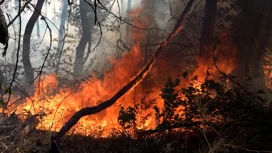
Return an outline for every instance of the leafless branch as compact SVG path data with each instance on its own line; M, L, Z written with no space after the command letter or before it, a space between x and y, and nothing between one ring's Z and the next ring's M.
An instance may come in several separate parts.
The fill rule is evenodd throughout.
M15 80L18 67L19 59L19 55L21 42L21 38L20 33L21 35L22 25L21 15L20 11L22 10L18 9L18 13L16 14L19 14L19 33L17 49L16 56L16 60L15 67L12 78L10 85L8 90L9 94L6 104L5 108L7 106L9 101L11 97L11 92L12 86ZM21 7L21 1L19 1L19 8Z
M9 27L9 26L13 24L18 17L19 17L26 7L27 5L28 7L28 4L33 0L29 0L23 5L22 9L19 5L18 11L19 10L15 17L9 22L7 26ZM21 4L21 1L20 2Z

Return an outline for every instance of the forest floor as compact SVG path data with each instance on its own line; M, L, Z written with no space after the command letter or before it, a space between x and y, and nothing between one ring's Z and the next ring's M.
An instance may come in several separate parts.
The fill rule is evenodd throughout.
M114 136L110 138L97 138L81 135L67 135L63 137L62 141L58 143L59 150L63 153L136 153L149 153L153 152L162 153L175 153L196 152L200 153L213 152L229 152L227 153L236 152L268 152L272 153L272 142L272 135L271 133L261 137L257 136L257 135L250 140L243 144L241 142L242 137L232 138L231 136L227 137L221 137L214 132L202 131L196 132L172 131L167 133L158 133L150 135L142 135L138 133L138 138L133 138L124 134L125 135ZM0 151L2 153L44 153L49 152L51 146L50 137L56 133L49 131L34 130L27 134L25 134L21 131L12 129L14 131L5 131L6 134L10 134L10 137L3 137L3 130L1 134ZM55 147L53 151L57 151ZM234 132L233 135L237 135Z

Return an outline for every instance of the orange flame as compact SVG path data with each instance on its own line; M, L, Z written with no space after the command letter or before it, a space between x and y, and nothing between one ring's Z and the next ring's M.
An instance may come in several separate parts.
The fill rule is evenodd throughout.
M80 84L78 88L74 89L70 88L59 88L59 83L56 75L52 74L41 77L40 81L36 82L37 89L34 94L34 95L27 99L21 104L16 107L16 114L22 114L26 113L34 115L39 114L44 116L40 118L40 122L36 128L44 130L58 131L71 116L82 108L87 107L95 106L108 99L119 90L136 75L139 70L143 55L140 50L140 46L137 42L129 52L123 54L120 60L111 59L112 70L108 73L104 72L104 79L100 80L94 77ZM125 107L134 105L130 98L133 97L133 92L130 91L114 105L110 108L99 113L91 116L84 117L79 121L77 125L73 127L72 133L77 133L102 137L110 136L110 132L114 129L118 130L121 128L117 120L119 109L118 105L122 104ZM132 11L132 16L136 17L134 21L136 26L144 27L148 26L148 19L146 18L140 20L136 18L140 13L142 9L140 8ZM135 40L143 40L144 36L144 33L134 29L132 37ZM148 122L145 122L141 128L149 126Z
M17 113L24 113L24 109L32 113L30 114L47 114L40 119L40 123L37 128L39 129L56 131L60 129L63 124L77 111L84 107L94 106L107 99L125 85L138 71L139 64L141 60L142 54L137 43L130 52L124 54L119 61L112 60L113 68L111 72L105 74L105 79L102 81L95 78L91 78L80 85L77 90L66 88L62 88L58 89L58 85L57 76L51 75L43 76L41 80L37 83L38 89L33 96L17 107ZM119 108L117 104L121 104L127 107L130 105L125 97L116 104L113 107L95 115L82 118L74 128L74 132L88 135L95 133L100 132L101 136L108 136L107 129L116 128L120 127L117 120Z
M225 39L219 44L218 44L217 48L214 52L214 59L212 53L208 59L200 57L198 59L197 64L197 68L194 72L194 76L196 75L198 76L198 80L202 82L204 80L206 76L207 70L212 74L217 74L219 69L221 71L226 74L230 74L238 65L237 53L238 53L236 48L233 42L229 39ZM218 68L217 70L216 65Z
M40 122L37 127L38 129L54 131L58 131L73 114L81 109L81 108L95 106L108 99L128 82L136 75L141 65L143 56L138 43L136 43L129 52L123 54L119 60L114 59L110 60L113 67L111 71L107 73L104 73L104 79L100 80L94 77L89 79L81 84L76 89L68 88L59 88L59 83L55 74L43 76L40 81L36 82L37 89L33 96L21 104L17 106L17 113L22 114L27 112L32 114L45 114L40 120ZM129 91L126 95L118 100L118 102L111 107L97 114L90 116L83 117L73 128L74 129L69 132L87 135L91 135L95 137L107 137L111 136L111 132L122 129L117 121L119 108L120 103L125 107L132 106L137 103L142 97L143 88L138 87L133 90ZM231 47L227 47L232 45L225 45L219 47L215 54L217 55L219 61L217 61L218 67L226 73L230 73L234 69L238 62L233 58L236 56L236 50ZM198 67L193 74L199 76L199 81L203 81L206 74L207 67L212 66L213 60L205 61L199 58ZM163 83L167 80L162 80L156 76L158 76L156 69L154 69L151 73L155 74L152 78L154 82L159 82L155 89L153 88L149 96L149 99L157 98ZM154 118L149 118L136 128L143 129L147 129L154 128L156 124ZM142 18L142 20L134 20L136 26L144 27L148 26L148 18ZM145 37L144 33L137 30L133 30L132 38L141 40ZM143 9L139 8L131 12L134 16L138 16ZM163 99L156 99L160 109L163 107ZM228 51L233 51L228 58L221 53ZM150 113L151 109L141 113L142 117ZM213 66L211 73L215 72L216 70ZM139 119L141 116L137 116Z

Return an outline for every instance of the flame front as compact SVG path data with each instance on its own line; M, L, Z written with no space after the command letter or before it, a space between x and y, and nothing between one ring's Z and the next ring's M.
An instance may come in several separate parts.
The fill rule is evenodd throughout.
M110 61L112 68L110 72L104 72L104 76L103 80L95 77L90 78L74 88L61 88L57 79L57 76L53 74L44 76L35 84L36 89L34 95L25 100L22 104L16 105L16 114L29 114L42 116L38 125L37 128L43 130L58 131L71 116L82 108L95 106L108 99L113 95L135 76L140 69L143 56L141 52L139 43L136 43L129 52L124 53L120 59L111 59ZM131 98L134 92L130 91L114 105L111 108L94 115L81 118L77 125L69 132L76 133L98 137L108 137L113 132L121 128L118 122L119 105L121 104L125 107L133 105ZM148 19L141 20L137 19L142 9L141 7L131 12L131 16L134 18L134 25L144 27L148 26ZM143 40L145 36L144 33L137 30L132 30L132 41ZM149 126L149 124L145 122L144 126Z
M75 90L68 88L58 88L57 76L51 75L44 76L35 84L38 88L33 96L17 107L17 114L24 113L26 110L32 114L45 114L40 120L40 123L37 128L39 129L56 131L60 129L63 124L77 111L84 107L94 106L108 99L128 82L130 78L137 74L140 61L141 61L142 55L138 44L132 47L130 52L124 54L119 61L112 60L112 65L114 65L112 71L104 74L105 76L104 80L102 81L96 78L91 78L83 83ZM95 115L82 118L74 128L74 132L88 135L91 134L97 134L97 132L103 132L100 136L106 136L109 134L106 129L120 128L117 120L119 108L118 103L126 106L130 105L127 101L129 100L123 97L119 102L109 109Z
M87 107L95 106L107 100L125 85L137 74L143 64L143 57L139 43L136 43L129 52L124 53L120 59L112 59L111 62L112 68L110 72L105 72L102 80L95 77L90 78L74 88L61 88L57 79L57 76L53 74L44 76L42 76L40 80L36 82L36 88L34 95L25 100L22 104L16 106L16 114L39 114L41 117L37 128L42 130L59 131L61 127L65 124L71 116L82 108ZM95 137L109 137L112 133L122 129L118 122L119 105L126 107L139 103L143 96L144 87L139 86L133 90L130 90L128 93L118 100L118 102L109 108L97 114L81 118L79 122L74 126L70 133L75 133L87 135L91 135ZM215 53L219 61L217 66L226 73L230 73L234 69L238 62L232 57L236 57L236 51L234 47L224 47L232 45L228 44L220 47ZM148 100L153 99L157 99L157 104L159 108L163 108L163 99L158 98L166 79L163 79L171 76L160 76L157 67L151 71L152 75L150 77L155 85L149 95ZM203 81L206 75L206 71L208 67L212 68L210 72L215 74L216 70L213 64L213 60L199 59L198 58L197 67L193 74L198 76L200 82ZM151 117L138 125L137 129L150 129L156 127L155 119ZM132 30L132 39L140 41L144 40L145 34L136 29ZM146 27L149 25L148 18L142 18L141 22L136 19L134 21L136 26ZM181 70L177 73L176 68L163 67L177 76L183 71ZM141 112L140 116L136 117L139 119L147 114L152 114L152 110L151 108ZM143 9L137 9L131 12L133 16L137 16ZM228 53L229 58L221 54L227 51L232 51ZM224 43L224 44L232 42L230 41ZM166 66L169 64L162 63ZM159 63L157 66L161 66Z

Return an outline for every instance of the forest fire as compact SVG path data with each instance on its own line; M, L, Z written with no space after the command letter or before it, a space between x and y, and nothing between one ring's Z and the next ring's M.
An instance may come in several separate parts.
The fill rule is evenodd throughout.
M119 61L112 60L113 68L111 72L105 74L105 77L103 81L95 78L90 79L80 85L77 90L64 88L62 89L58 89L58 84L57 77L53 75L44 76L36 85L38 88L33 96L25 102L17 107L16 113L20 114L30 112L32 115L37 114L46 114L40 119L40 123L37 128L39 129L56 131L60 129L61 127L75 112L84 107L96 105L107 99L116 92L137 73L140 61L143 58L139 49L139 45L135 45L129 53L125 53ZM128 97L121 99L118 103L111 108L92 116L82 118L72 132L88 135L91 134L95 134L98 136L109 136L110 134L109 130L120 128L117 121L119 108L119 103L126 107L134 103L128 102L134 98ZM130 92L128 95L133 96Z
M120 60L111 60L111 64L113 65L112 71L104 74L104 80L100 80L96 78L91 78L79 85L76 90L69 88L59 88L57 77L58 76L52 75L43 76L36 84L37 89L34 95L29 98L23 103L16 107L16 113L18 114L35 115L40 116L37 128L43 130L58 131L71 116L77 111L84 107L88 107L97 105L111 96L126 84L139 70L143 57L138 43L132 47L131 52L124 53ZM132 106L140 102L140 101L143 96L140 87L136 89L131 90L112 107L92 116L83 117L76 126L74 126L70 133L74 133L87 135L91 135L95 137L109 137L113 134L121 130L121 126L119 124L117 119L120 108L119 104L125 107ZM213 64L210 62L200 62L198 64L198 68L194 71L193 76L199 76L199 82L205 81L204 80L207 68ZM227 73L232 71L235 67L234 61L222 60L218 63L218 67ZM139 129L151 129L156 126L154 117L150 117L148 120L146 120L137 127ZM153 89L153 91L149 96L150 99L156 99L158 106L163 107L163 100L159 98L161 88ZM148 114L154 114L153 109L148 109L141 115ZM216 67L209 68L210 73L216 73ZM163 84L165 80L157 80ZM154 73L157 71L151 71ZM160 74L154 74L155 76ZM138 116L139 119L142 116Z
M47 152L56 153L93 152L97 153L114 152L243 152L271 152L272 148L271 120L272 112L272 45L272 0L221 0L105 0L49 1L43 0L33 1L3 0L0 3L0 40L10 40L0 47L3 56L0 60L0 152L41 153Z
M107 99L120 89L136 75L142 62L143 56L138 43L136 43L129 52L123 54L120 60L112 59L110 61L113 68L110 72L105 72L103 80L93 77L82 83L75 90L71 88L60 88L57 76L53 74L51 75L42 76L40 80L36 82L36 89L34 95L30 97L24 102L16 107L16 114L23 114L31 116L34 115L39 116L39 123L36 128L42 130L58 131L71 116L81 108L95 106ZM79 134L90 135L97 137L108 137L113 133L121 129L117 119L120 108L119 105L126 107L133 105L132 99L135 97L133 91L131 91L118 101L119 102L109 109L105 110L100 113L90 116L82 118L79 122L70 132ZM134 22L136 26L141 26L145 27L148 26L148 20L138 20L137 18L142 9L140 8L131 12L131 16L135 18ZM144 38L144 34L139 32L138 30L133 30L132 39L135 40L140 40ZM153 126L147 122L138 128L149 128Z
M140 44L136 43L129 52L123 54L119 60L115 59L111 59L112 71L104 73L104 78L103 80L93 77L82 83L75 89L69 88L63 88L59 87L59 83L56 75L50 75L42 76L40 80L36 82L36 88L34 95L30 97L24 102L16 107L16 114L36 115L39 120L38 129L42 130L59 131L61 128L75 112L79 111L81 108L95 106L108 99L134 77L138 72L143 64L143 56L140 48ZM121 105L125 107L132 106L139 103L143 97L142 91L141 87L137 87L127 93L124 97L120 98L116 104L105 110L97 114L81 118L79 122L70 130L70 134L74 133L78 134L89 135L96 137L109 137L122 129L117 120L119 111ZM215 51L217 66L226 73L230 73L235 68L236 64L235 57L236 51L231 47L220 46L219 49ZM215 74L217 70L214 66L213 59L206 60L198 59L197 67L192 76L197 76L200 82L204 81L208 67L210 72ZM138 129L153 129L156 125L153 109L149 108L144 110L137 118L141 118L141 115L152 114L153 116L138 124ZM149 95L149 99L156 99L157 105L162 108L163 106L163 100L159 96L162 86L156 86ZM144 40L145 35L137 30L132 30L132 40L136 40L139 41ZM136 19L134 21L137 26L147 27L149 23L147 18L144 18L140 21ZM220 52L225 53L221 50L229 50L233 51L229 58L224 55L220 55ZM131 12L133 16L138 16L142 9L137 9ZM160 85L164 84L165 80L156 80ZM152 71L153 75L156 76L160 75L156 71ZM183 84L187 84L191 78ZM183 27L179 27L178 31ZM167 45L165 41L163 45Z

